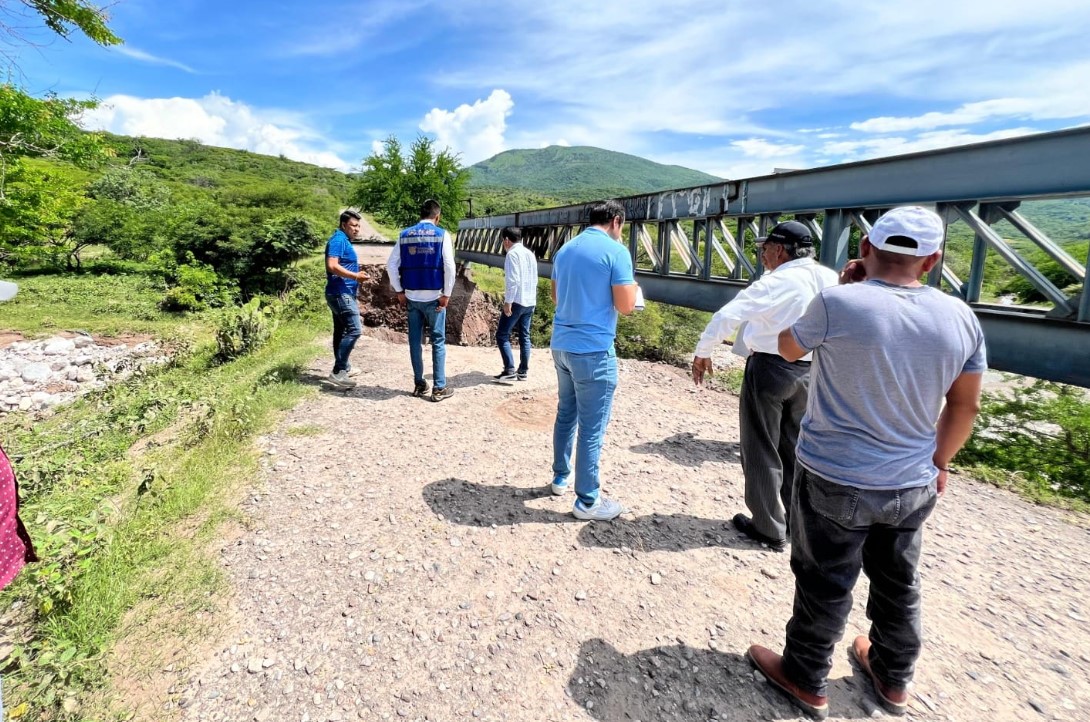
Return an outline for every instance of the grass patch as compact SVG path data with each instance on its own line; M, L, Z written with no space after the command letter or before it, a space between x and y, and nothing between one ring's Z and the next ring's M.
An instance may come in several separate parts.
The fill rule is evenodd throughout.
M504 274L503 269L482 264L477 264L472 267L473 282L477 284L478 289L483 292L497 296L502 303L505 287ZM543 282L547 284L547 279L540 279L539 284Z
M117 655L126 640L147 636L147 624L183 640L188 630L203 629L225 583L218 565L205 551L235 514L235 498L259 469L252 440L315 388L300 377L316 353L314 316L321 313L322 296L310 288L321 281L320 260L299 266L305 287L283 304L287 315L266 345L229 363L215 361L211 315L175 315L157 310L162 288L148 275L38 275L21 278L18 302L5 304L4 326L31 336L69 328L104 334L148 333L161 339L188 338L174 361L83 397L42 420L16 414L0 422L0 435L20 477L24 515L43 561L28 566L0 597L0 605L14 618L15 646L4 680L9 710L26 720L74 720L128 717L110 691L113 678L126 674L120 661L144 658L153 650L138 649L139 654ZM136 677L160 669L151 664Z
M744 366L738 366L715 369L713 374L707 378L705 382L711 386L728 392L735 395L740 395L745 370Z
M84 273L59 275L30 275L14 279L19 285L19 293L3 307L2 327L31 336L40 336L64 330L83 330L97 334L146 333L162 336L196 332L200 325L196 318L164 312L159 307L165 288L161 280L153 275L141 273L113 275L109 274Z
M327 429L319 425L313 424L304 424L287 427L285 431L287 435L295 437L310 437L319 436L325 433Z
M399 236L401 229L380 222L372 215L367 213L363 213L366 220L377 232L389 241L395 241Z
M0 428L21 476L26 499L24 511L44 561L29 567L2 596L9 605L18 598L31 615L27 638L16 650L17 669L6 678L12 703L23 708L25 719L83 719L82 700L110 674L104 662L129 612L142 603L151 617L161 608L203 610L222 582L218 568L201 550L231 513L234 489L254 477L257 467L251 440L313 389L300 381L300 373L318 350L309 324L288 323L261 350L228 364L213 365L207 348L173 367L142 375L80 401L42 423L9 423ZM134 455L128 451L139 439L174 426L177 434Z

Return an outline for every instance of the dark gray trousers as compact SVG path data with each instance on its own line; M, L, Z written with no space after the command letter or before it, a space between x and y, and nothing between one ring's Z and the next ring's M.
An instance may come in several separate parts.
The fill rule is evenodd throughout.
M921 647L921 598L918 565L921 554L924 523L934 508L938 498L935 483L901 490L866 490L837 484L800 467L794 485L790 563L796 579L793 615L787 625L783 669L790 679L808 692L825 696L827 676L831 668L835 642L841 639L852 604L852 591L861 568L871 581L866 613L871 622L869 663L875 675L885 684L902 690L911 682Z
M801 421L806 409L810 362L789 362L778 355L755 353L747 358L740 399L740 440L742 468L745 480L745 500L757 531L773 539L786 539L788 535L788 513L795 470L795 452Z

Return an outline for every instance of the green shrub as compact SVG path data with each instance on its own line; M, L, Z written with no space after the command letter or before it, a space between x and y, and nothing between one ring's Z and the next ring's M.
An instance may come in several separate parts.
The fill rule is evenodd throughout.
M223 315L216 330L217 360L225 362L247 354L264 345L272 335L278 324L278 308L270 305L263 305L262 297L255 297L242 306L230 309Z
M1064 497L1090 503L1090 409L1086 389L1038 380L1027 386L1015 387L1008 392L984 394L976 431L957 458L959 462L1012 473L1021 480L1022 490L1037 498ZM985 478L993 478L992 474L984 473Z
M173 284L168 290L161 304L164 310L177 312L200 311L210 307L224 307L232 301L232 293L226 280L220 277L210 265L195 261L190 254L188 262L178 265L174 264L169 258L159 257L157 260L166 279Z
M326 316L328 309L324 300L326 277L324 269L319 264L309 262L293 265L288 270L286 276L287 291L281 294L282 314L285 319L314 319Z

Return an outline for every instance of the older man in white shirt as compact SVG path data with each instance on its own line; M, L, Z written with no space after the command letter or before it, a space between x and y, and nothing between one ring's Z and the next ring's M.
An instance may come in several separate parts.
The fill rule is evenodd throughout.
M503 312L498 325L496 337L504 370L493 378L500 383L509 383L526 380L531 351L530 326L536 303L538 273L537 260L533 252L523 245L521 228L509 225L500 232L506 253L505 266L505 288ZM511 331L517 328L520 340L520 363L516 370L510 341Z
M813 238L807 226L795 220L774 225L767 236L758 239L761 261L767 272L714 314L697 345L691 373L697 386L712 369L712 350L741 327L740 338L748 353L740 400L740 440L746 504L752 516L739 513L732 520L738 531L778 552L785 550L788 537L788 517L795 466L795 452L800 426L806 407L809 381L810 355L791 363L778 354L778 333L801 317L812 299L824 288L838 284L837 273L814 262Z

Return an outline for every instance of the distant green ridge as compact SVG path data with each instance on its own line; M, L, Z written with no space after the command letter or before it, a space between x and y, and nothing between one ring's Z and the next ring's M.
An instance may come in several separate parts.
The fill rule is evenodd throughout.
M712 183L723 180L702 172L674 165L659 164L637 156L591 147L550 146L542 149L505 151L489 159L470 166L472 187L505 188L520 189L561 197L579 196L590 197L600 192L601 196L636 194Z

